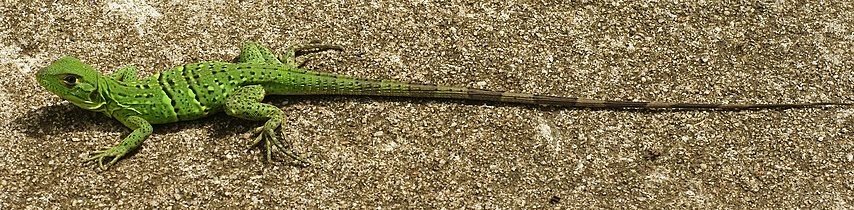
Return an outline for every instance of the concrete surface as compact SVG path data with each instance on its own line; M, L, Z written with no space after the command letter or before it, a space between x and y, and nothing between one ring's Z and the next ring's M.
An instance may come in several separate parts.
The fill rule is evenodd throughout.
M284 133L295 148L316 164L306 169L264 161L258 149L246 150L250 141L242 135L260 124L219 115L195 121L155 126L155 132L138 152L104 172L80 163L90 151L115 144L130 131L108 117L79 109L46 92L35 83L34 73L61 55L76 56L107 73L127 64L137 65L145 76L186 62L232 59L242 41L259 41L280 52L293 44L316 42L344 45L348 51L313 56L309 66L317 70L371 78L603 99L746 103L849 101L854 100L854 4L848 1L794 3L790 1L704 1L676 3L653 1L511 1L491 4L478 1L225 1L17 1L0 2L0 119L0 209L44 208L289 208L616 208L796 208L849 209L854 203L854 109L845 108L724 112L712 111L653 112L570 109L459 101L355 97L273 97L269 101L290 113Z

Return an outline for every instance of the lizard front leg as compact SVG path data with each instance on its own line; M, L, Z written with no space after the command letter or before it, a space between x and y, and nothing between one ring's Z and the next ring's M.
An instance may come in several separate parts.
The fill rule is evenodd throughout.
M116 163L120 159L132 151L138 148L142 143L153 131L151 124L141 117L133 115L122 115L120 114L115 117L126 126L134 131L131 134L125 137L120 144L113 147L93 152L89 158L85 162L97 161L98 165L104 169ZM112 157L112 159L105 165L103 160Z
M137 71L138 71L136 67L131 65L129 65L120 68L114 72L110 75L113 78L118 81L127 82L133 82L137 81Z
M265 124L255 130L257 135L256 139L252 145L258 145L263 141L266 151L266 156L267 160L271 159L271 152L274 146L281 152L304 165L309 164L307 162L290 150L290 146L285 146L277 137L275 130L281 126L285 118L284 112L275 106L268 104L260 103L266 93L263 87L258 85L251 85L238 88L235 92L226 99L225 110L226 114L240 118L257 121L266 120Z

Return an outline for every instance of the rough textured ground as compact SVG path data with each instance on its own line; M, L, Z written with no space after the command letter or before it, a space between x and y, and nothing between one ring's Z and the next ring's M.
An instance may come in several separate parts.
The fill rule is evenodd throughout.
M602 99L649 100L697 102L779 102L852 101L854 97L854 5L847 1L820 4L785 1L702 1L678 4L625 1L602 3L593 1L484 3L477 1L334 2L298 0L284 2L182 1L9 1L0 2L0 123L0 210L28 207L288 207L293 206L347 208L453 207L486 208L556 207L561 208L851 208L854 203L854 112L851 108L725 112L705 111L653 112L544 108L492 103L357 97L275 97L269 100L289 113L285 134L298 151L315 163L311 168L297 168L280 163L264 163L259 150L245 150L250 141L242 135L261 123L237 120L221 114L201 120L159 126L140 151L104 172L80 164L90 151L114 144L130 132L112 119L74 107L36 86L35 71L62 55L74 55L108 73L127 63L139 66L144 76L187 62L232 59L242 41L257 40L279 51L291 45L315 41L347 46L345 53L327 53L313 57L310 66L318 70L363 77Z

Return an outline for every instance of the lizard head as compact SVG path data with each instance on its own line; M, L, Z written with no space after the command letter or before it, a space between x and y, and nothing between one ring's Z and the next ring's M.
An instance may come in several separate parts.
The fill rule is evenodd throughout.
M48 91L82 108L90 110L95 110L100 108L105 104L105 100L98 90L98 82L102 76L99 72L95 70L90 66L73 57L64 57L55 61L48 66L42 69L37 73L36 78L39 84Z

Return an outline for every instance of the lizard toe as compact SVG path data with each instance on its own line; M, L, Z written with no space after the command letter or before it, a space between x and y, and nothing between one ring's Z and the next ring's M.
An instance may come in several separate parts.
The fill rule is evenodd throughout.
M309 165L309 162L304 159L294 152L291 147L286 145L280 141L275 132L274 129L266 129L262 126L253 130L253 132L249 135L257 135L251 146L247 149L251 149L256 147L260 147L263 142L263 147L265 158L268 162L272 161L272 154L274 149L278 150L278 152L292 159L298 163L298 165L304 167Z
M99 150L91 152L90 156L83 162L92 163L97 162L98 166L103 169L107 169L108 167L113 165L125 155L127 151L119 147L111 147L111 148ZM110 158L108 164L104 162Z

